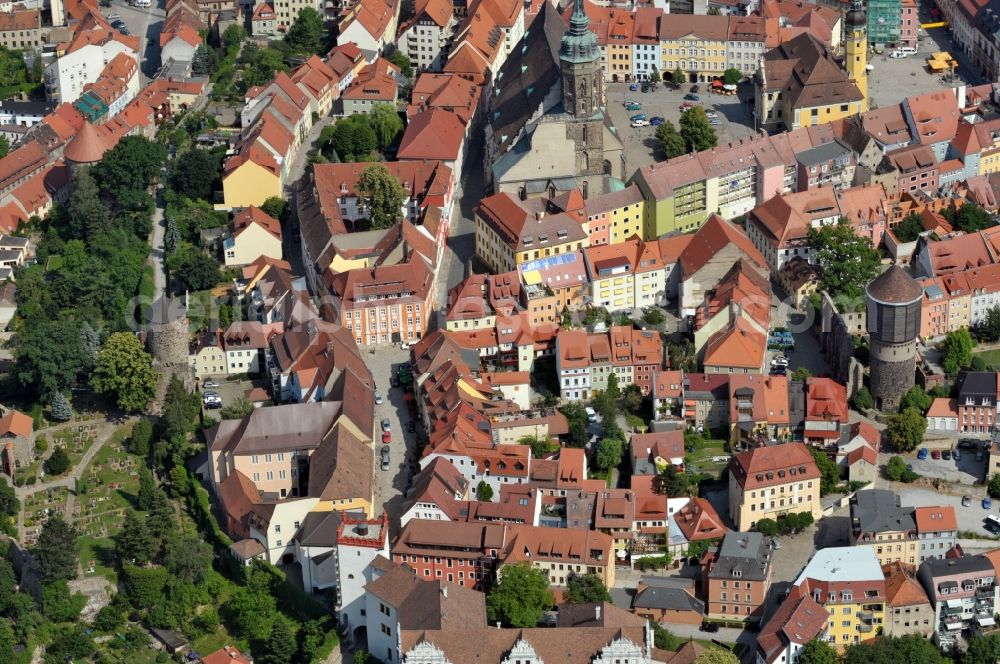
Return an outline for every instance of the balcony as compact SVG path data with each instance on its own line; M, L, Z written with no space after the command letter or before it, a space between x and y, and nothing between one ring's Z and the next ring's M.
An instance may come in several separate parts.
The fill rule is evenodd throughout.
M859 617L862 621L869 622L874 621L874 614L870 612L860 612Z
M857 626L858 631L862 633L871 633L874 629L874 625L862 624Z

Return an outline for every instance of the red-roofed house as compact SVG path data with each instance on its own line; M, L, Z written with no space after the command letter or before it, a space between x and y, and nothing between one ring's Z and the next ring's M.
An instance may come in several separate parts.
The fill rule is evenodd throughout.
M740 531L750 530L763 518L777 519L781 515L806 511L811 512L814 518L820 516L820 474L817 464L805 445L801 443L786 443L755 448L734 456L730 462L729 501L731 517Z
M254 9L251 19L251 33L254 37L259 36L271 37L277 35L278 31L277 18L273 5L269 3L265 2L257 5Z
M376 103L390 104L394 107L397 99L398 85L400 70L398 66L381 57L370 64L365 66L357 75L351 84L342 94L344 116L369 112Z
M400 7L400 3L383 0L360 0L343 15L340 25L339 43L354 42L361 50L369 62L373 61L396 36Z
M466 137L468 125L464 124L459 116L439 108L434 108L416 114L411 117L401 140L397 155L399 161L413 161L436 160L444 162L455 173L460 173L467 145Z
M835 445L840 438L842 427L848 424L848 408L845 386L829 378L811 377L806 380L806 405L804 437L807 443L820 446Z
M224 262L227 267L249 265L262 256L282 260L282 241L280 222L264 212L256 206L250 206L236 215L223 242L223 252Z
M33 461L32 447L33 421L31 417L16 410L10 409L0 419L0 471L12 478L17 469L28 465Z
M723 523L720 517L710 502L704 498L694 497L685 505L673 513L673 520L688 542L718 539L724 536L729 530Z
M958 409L957 400L945 397L939 397L934 399L926 415L927 419L927 431L947 431L958 432Z

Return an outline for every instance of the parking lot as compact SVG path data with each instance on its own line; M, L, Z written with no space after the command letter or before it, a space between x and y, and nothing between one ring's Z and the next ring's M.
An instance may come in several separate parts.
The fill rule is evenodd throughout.
M105 17L117 14L125 24L131 35L139 38L140 50L140 67L144 75L149 78L153 77L160 66L160 53L159 36L165 17L165 12L163 0L154 0L152 7L142 8L129 6L126 0L111 0L111 6L100 8Z
M984 519L989 514L1000 514L1000 501L993 501L992 510L983 509L981 502L986 493L984 487L971 487L963 493L945 493L941 491L924 487L914 487L894 483L893 488L899 496L902 505L926 506L931 505L950 505L954 507L957 518L959 530L974 532L981 535L991 535L984 527ZM972 504L967 507L962 507L962 498L966 493L972 497ZM956 487L956 491L962 490Z
M220 409L208 409L202 402L202 406L206 415L217 420L221 418L219 410L231 405L240 398L245 396L247 390L253 386L250 380L230 380L225 377L216 377L212 380L217 383L217 387L201 387L201 393L208 391L218 393L222 401Z
M961 449L959 460L934 459L930 450L925 460L918 459L916 452L907 459L907 463L912 465L913 471L922 477L939 479L949 483L966 485L970 487L983 480L985 474L987 459L976 461L976 450Z
M626 159L626 172L630 173L637 169L662 160L655 136L656 127L651 126L631 128L630 117L638 113L644 113L648 119L659 115L679 127L680 112L679 107L692 84L684 84L677 90L672 90L661 83L649 92L631 91L628 83L609 83L607 93L607 110L624 146ZM752 133L752 119L746 106L735 96L726 96L710 93L708 84L699 84L697 105L717 111L722 124L714 126L720 145L748 135ZM623 103L630 100L638 102L643 108L638 111L628 111Z

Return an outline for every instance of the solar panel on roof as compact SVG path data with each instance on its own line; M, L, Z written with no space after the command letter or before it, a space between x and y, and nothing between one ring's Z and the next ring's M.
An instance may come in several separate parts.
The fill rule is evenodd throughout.
M534 270L544 270L550 268L575 262L578 256L574 253L565 253L530 261L521 265L522 273Z

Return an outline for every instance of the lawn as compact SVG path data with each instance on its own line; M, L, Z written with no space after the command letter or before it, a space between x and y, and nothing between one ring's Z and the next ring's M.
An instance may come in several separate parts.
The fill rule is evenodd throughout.
M686 453L685 460L690 468L690 472L705 473L717 472L729 462L714 462L713 457L728 457L729 454L726 449L726 441L719 439L699 439L695 451Z
M123 443L130 429L127 425L118 429L112 437L95 456L81 478L77 502L76 525L83 535L98 541L105 541L116 533L127 509L133 504L138 491L138 467L141 462L124 450ZM82 557L84 566L88 558Z
M982 358L984 362L991 367L995 367L1000 366L1000 349L993 349L978 352L974 352L974 356Z
M105 577L114 584L118 583L116 573L111 564L111 557L114 543L110 537L97 538L87 535L79 538L81 566L86 576L90 576L89 567L90 560L94 562L94 574Z

